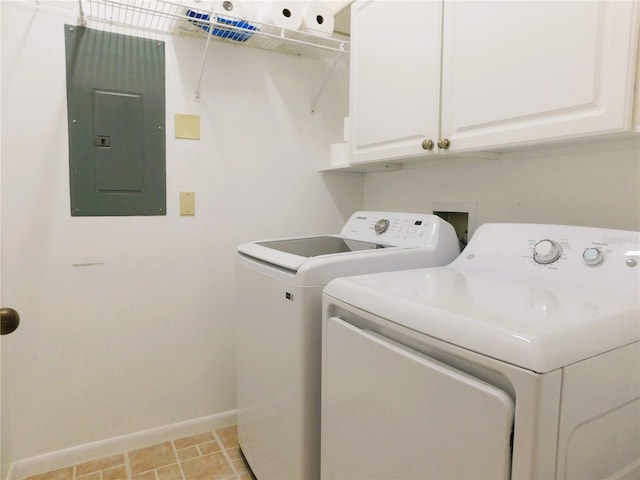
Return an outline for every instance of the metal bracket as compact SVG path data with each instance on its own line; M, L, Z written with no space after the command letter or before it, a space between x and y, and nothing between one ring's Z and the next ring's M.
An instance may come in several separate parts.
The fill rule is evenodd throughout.
M336 69L340 59L343 57L343 53L338 53L334 62L331 68L327 74L322 84L318 93L312 103L311 108L311 113L315 113L316 108L317 104L327 85L330 79L333 75Z

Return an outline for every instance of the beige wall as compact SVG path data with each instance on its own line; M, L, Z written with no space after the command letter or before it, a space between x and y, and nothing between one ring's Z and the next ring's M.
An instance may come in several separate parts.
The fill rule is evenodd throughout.
M427 162L398 171L368 174L365 178L364 201L366 209L389 209L426 212L460 208L471 211L470 234L479 224L492 222L554 223L634 230L640 231L640 136L585 145L559 146L504 154L497 160L452 159Z

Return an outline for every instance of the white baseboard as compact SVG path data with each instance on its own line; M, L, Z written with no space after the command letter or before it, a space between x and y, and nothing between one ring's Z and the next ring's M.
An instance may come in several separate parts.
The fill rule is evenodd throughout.
M166 441L236 424L237 410L231 410L226 412L193 419L177 423L124 435L60 450L14 462L9 469L5 480L19 480L29 476L50 471L88 461Z

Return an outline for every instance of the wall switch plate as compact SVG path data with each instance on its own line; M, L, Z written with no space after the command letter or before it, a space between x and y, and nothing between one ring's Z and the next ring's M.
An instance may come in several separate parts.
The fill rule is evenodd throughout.
M182 139L200 140L200 119L199 115L175 114L175 138Z
M180 216L195 216L195 192L180 192Z

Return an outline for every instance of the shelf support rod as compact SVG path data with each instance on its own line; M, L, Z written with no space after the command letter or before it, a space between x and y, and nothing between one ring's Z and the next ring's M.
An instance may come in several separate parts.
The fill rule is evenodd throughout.
M82 3L82 0L78 0L78 9L79 13L78 20L78 25L83 27L87 25L87 23Z
M195 96L196 101L200 101L200 89L202 81L204 70L206 63L206 59L211 38L212 37L213 25L209 25L209 31L207 31L207 39L204 50L202 58L200 72L198 81L196 89L196 98Z
M317 104L325 89L330 79L333 75L337 67L339 61L342 57L343 53L338 53L336 58L331 68L327 74L322 84L318 93L312 103L311 108L311 113L315 113L316 108Z

